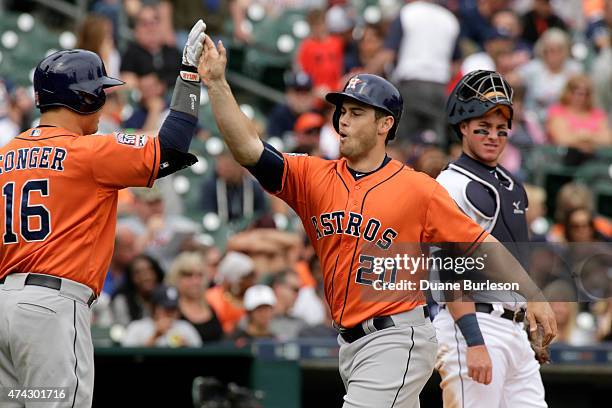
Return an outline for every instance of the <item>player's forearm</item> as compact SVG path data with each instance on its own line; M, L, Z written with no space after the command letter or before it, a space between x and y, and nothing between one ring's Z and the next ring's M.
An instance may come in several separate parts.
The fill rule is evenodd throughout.
M516 283L519 287L516 292L523 296L529 301L540 301L545 299L541 291L533 281L525 270L515 257L495 238L491 235L488 235L480 246L473 252L472 257L485 256L486 260L485 267L483 271L487 278L498 283Z
M161 146L178 150L182 152L187 152L196 128L199 110L200 90L200 83L196 75L193 80L185 80L180 76L177 78L170 106L170 113L162 125L159 134Z
M481 346L485 344L483 335L482 335L475 312L475 306L473 302L456 301L447 303L446 306L449 312L453 318L456 324L459 328L465 340L468 347Z
M449 312L455 321L459 320L462 317L466 315L475 313L475 306L474 302L468 301L457 301L453 302L449 302L445 304Z
M257 163L264 149L264 146L258 135L254 125L251 121L240 109L233 95L230 87L225 79L208 82L208 92L214 116L218 127L223 136L225 141L237 162L244 166L252 166Z

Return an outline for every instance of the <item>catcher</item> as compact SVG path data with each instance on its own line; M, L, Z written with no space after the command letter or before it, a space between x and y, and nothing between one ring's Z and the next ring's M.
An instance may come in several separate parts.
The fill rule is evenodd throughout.
M544 339L543 332L534 325L529 328L529 335L535 347L533 351L523 325L526 320L526 303L520 295L514 292L493 295L483 292L470 295L472 301L451 302L444 304L434 321L440 346L436 366L442 378L443 400L445 408L458 407L484 408L503 407L546 407L544 388L536 359L541 363L548 361L547 344L552 338ZM448 121L461 141L463 153L459 159L451 163L437 178L464 212L498 240L523 264L525 244L529 241L525 214L528 205L526 193L521 183L497 162L507 143L513 118L512 88L497 72L479 70L472 72L463 77L450 95L447 105Z

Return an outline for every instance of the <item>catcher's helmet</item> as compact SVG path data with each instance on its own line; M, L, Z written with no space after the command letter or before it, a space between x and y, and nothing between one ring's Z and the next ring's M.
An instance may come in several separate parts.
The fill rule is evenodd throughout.
M59 51L48 56L39 63L36 68L33 81L36 100L36 105L39 109L48 107L61 106L66 107L80 114L88 114L93 113L101 109L107 97L103 89L124 84L123 81L107 76L104 65L100 57L94 52L79 49Z
M388 81L376 75L370 74L357 74L348 80L342 92L331 92L326 95L326 100L336 107L332 120L335 130L339 132L339 120L341 111L342 103L347 97L386 112L394 118L394 125L388 133L387 140L392 140L395 136L396 131L400 120L403 108L403 100L401 95L397 88Z
M465 75L456 85L449 96L446 108L448 121L459 138L463 138L458 124L469 119L481 117L491 110L497 107L501 107L506 111L506 115L508 119L508 128L511 128L513 113L512 101L513 91L511 87L508 83L499 73L493 71L479 70L475 70Z

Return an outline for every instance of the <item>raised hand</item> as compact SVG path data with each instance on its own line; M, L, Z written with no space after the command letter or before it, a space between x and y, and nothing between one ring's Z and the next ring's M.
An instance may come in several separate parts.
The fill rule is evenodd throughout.
M225 72L227 61L227 53L221 41L219 41L217 47L210 37L206 36L204 44L204 49L201 56L198 67L198 73L203 82L208 85L212 81L225 80Z

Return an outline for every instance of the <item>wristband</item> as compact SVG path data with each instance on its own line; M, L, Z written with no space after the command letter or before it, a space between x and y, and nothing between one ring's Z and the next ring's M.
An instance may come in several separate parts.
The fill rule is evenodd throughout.
M193 82L200 82L200 78L196 67L188 65L182 64L180 70L180 76L184 81Z
M476 346L485 344L484 339L480 330L477 319L475 313L471 313L463 316L457 320L455 322L461 331L464 337L468 347Z
M199 82L187 81L182 78L182 70L181 72L181 77L178 77L176 81L170 106L172 110L185 113L193 116L197 118L199 109L200 100L201 86Z

